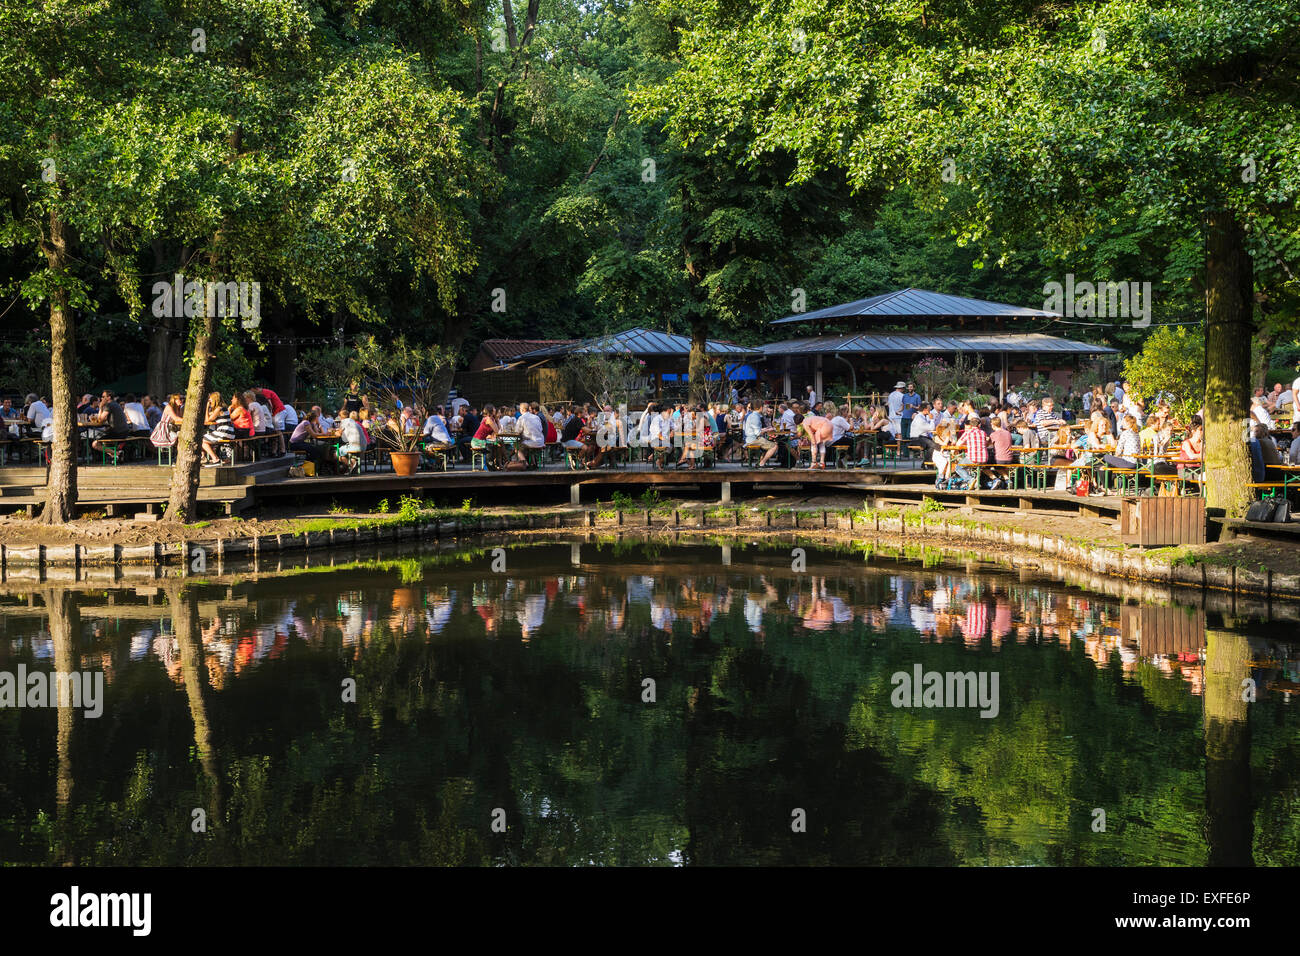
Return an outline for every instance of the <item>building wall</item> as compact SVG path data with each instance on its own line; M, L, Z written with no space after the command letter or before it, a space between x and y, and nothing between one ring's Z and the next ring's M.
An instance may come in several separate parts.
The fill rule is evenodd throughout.
M530 370L520 369L501 371L466 371L456 373L452 384L461 396L478 406L484 403L500 404L508 402L537 401L544 403L557 403L571 397L565 393L565 387L558 371L551 367Z

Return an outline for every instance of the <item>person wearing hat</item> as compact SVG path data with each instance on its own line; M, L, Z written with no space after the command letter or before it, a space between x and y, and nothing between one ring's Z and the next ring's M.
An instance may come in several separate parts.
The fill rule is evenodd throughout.
M905 395L903 390L908 387L905 381L897 381L894 390L890 393L887 399L888 416L891 424L891 431L896 438L903 437L902 422Z

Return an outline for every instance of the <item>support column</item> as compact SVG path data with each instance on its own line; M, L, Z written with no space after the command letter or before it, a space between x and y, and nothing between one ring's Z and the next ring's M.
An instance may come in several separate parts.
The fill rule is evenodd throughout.
M792 386L790 372L790 358L788 355L784 357L783 366L783 395L787 397L792 396Z
M820 354L816 355L814 378L814 389L819 402L824 401L825 397L823 387L823 356Z
M731 482L727 481L723 481L720 483L721 487L721 503L726 504L731 503Z
M1008 386L1009 368L1009 358L1007 352L1002 352L1000 358L999 404L1004 402Z
M577 482L570 484L570 504L576 506L580 504L580 486Z

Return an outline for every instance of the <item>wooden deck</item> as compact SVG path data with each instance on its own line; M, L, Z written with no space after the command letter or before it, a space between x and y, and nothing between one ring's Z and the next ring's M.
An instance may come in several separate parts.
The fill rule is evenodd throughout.
M760 493L811 488L862 491L890 483L916 483L926 480L927 472L919 468L893 467L816 470L779 468L757 469L727 462L705 470L656 470L646 464L578 471L552 464L535 471L471 471L466 465L450 471L420 471L406 478L386 469L348 476L288 477L292 456L227 467L203 468L200 474L199 500L232 514L261 503L360 494L470 495L479 490L517 489L520 503L528 503L532 490L568 489L570 504L621 488L716 488L720 499L729 500L733 490ZM172 468L148 463L113 466L84 466L78 469L79 507L85 510L104 510L111 516L137 512L158 513L168 499ZM45 467L0 467L0 511L36 511L44 503Z

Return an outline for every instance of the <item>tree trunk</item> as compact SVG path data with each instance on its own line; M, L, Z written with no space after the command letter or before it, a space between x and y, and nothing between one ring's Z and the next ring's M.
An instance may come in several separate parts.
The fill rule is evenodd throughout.
M1258 356L1252 355L1251 388L1267 387L1267 375L1271 362L1271 357L1279 337L1276 326L1269 322L1266 327L1259 331L1255 340L1259 350Z
M203 647L197 599L177 589L169 592L169 600L174 630L180 654L181 668L194 729L194 742L203 772L211 789L211 813L214 821L220 821L223 814L223 791L217 751L209 710L211 692Z
M196 518L198 488L200 479L202 452L200 440L203 432L206 400L210 385L212 361L216 346L217 318L205 308L194 346L182 422L176 443L176 456L171 485L169 502L163 520L187 522Z
M290 337L272 346L273 368L272 383L275 390L284 402L292 402L296 395L296 361L297 355L296 338Z
M701 315L695 315L691 321L691 345L688 368L690 385L689 392L691 404L696 405L707 402L708 392L707 371L707 346L708 324L707 319Z
M146 373L146 391L161 403L166 401L167 397L175 388L179 377L178 372L183 367L184 345L183 335L184 331L183 324L167 318L160 318L158 326L151 331Z
M51 701L57 706L57 723L56 818L58 836L55 847L55 861L66 866L74 863L69 833L75 785L73 750L75 741L76 711L71 702L56 698ZM47 611L50 636L53 647L55 671L75 674L79 669L77 646L80 628L80 615L75 592L65 589L45 591L44 599Z
M1253 816L1250 785L1250 744L1247 714L1248 703L1243 697L1243 681L1250 676L1248 640L1244 635L1222 630L1206 631L1206 645L1203 722L1205 743L1207 840L1209 845L1208 866L1247 866L1253 864Z
M1206 369L1204 437L1204 471L1207 508L1221 509L1226 517L1241 518L1253 496L1247 485L1252 479L1249 451L1242 439L1243 424L1248 416L1248 407L1253 321L1253 265L1244 245L1242 229L1229 210L1212 212L1207 221L1206 284Z
M60 283L51 290L50 314L51 334L51 397L54 432L46 490L46 499L40 520L50 524L64 523L74 519L77 496L77 438L76 397L74 391L75 359L75 325L71 312L66 288ZM65 278L69 256L66 227L57 211L51 211L49 237L43 247L50 271L60 280Z

